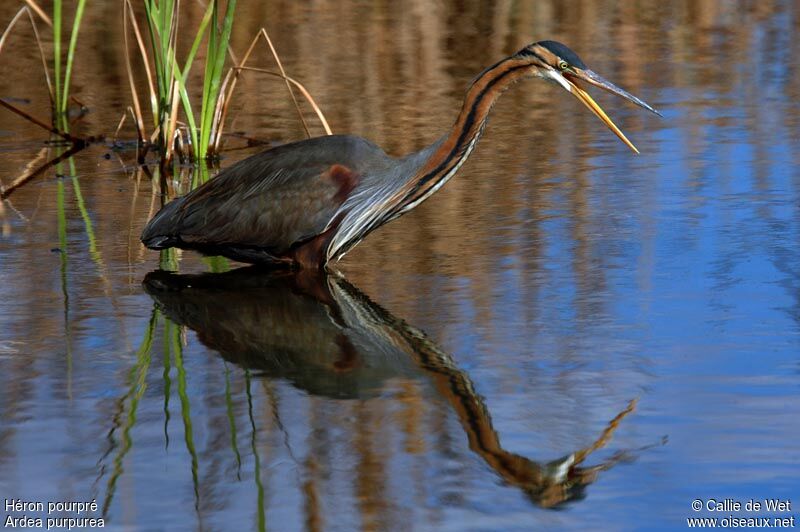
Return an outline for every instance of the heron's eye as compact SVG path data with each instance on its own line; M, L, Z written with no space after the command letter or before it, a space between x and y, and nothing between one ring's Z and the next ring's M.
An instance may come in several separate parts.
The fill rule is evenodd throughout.
M558 63L558 68L563 71L568 69L569 68L569 64L565 61L564 60L560 60Z

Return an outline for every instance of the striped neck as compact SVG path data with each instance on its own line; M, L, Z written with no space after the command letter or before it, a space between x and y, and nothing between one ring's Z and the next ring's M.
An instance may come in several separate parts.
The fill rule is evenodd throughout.
M393 200L395 207L391 209L389 219L394 218L414 208L445 184L458 170L472 152L485 126L490 110L501 93L515 82L531 75L531 59L515 55L501 61L483 71L469 88L457 119L450 132L434 145L435 149L430 156L399 191Z
M340 258L359 242L371 231L411 210L443 186L458 170L473 150L482 132L492 106L503 91L516 81L533 75L535 62L530 55L519 53L499 62L481 73L470 86L457 119L449 133L430 146L399 161L394 170L398 174L389 174L372 188L365 188L362 192L374 195L367 198L360 194L353 195L339 208L343 216L326 252L329 260L335 257Z

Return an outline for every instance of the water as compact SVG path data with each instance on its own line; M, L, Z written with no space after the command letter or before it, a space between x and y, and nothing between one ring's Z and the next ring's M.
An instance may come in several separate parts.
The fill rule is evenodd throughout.
M389 529L394 530L685 529L687 516L792 516L791 512L691 511L692 500L797 499L800 464L800 356L800 174L796 171L798 110L798 13L793 2L610 2L589 1L492 4L339 2L334 6L241 2L234 49L242 50L261 24L268 26L290 74L307 85L336 131L363 134L396 155L422 148L452 122L467 82L482 68L536 38L565 41L596 71L661 109L663 120L602 94L597 99L643 153L636 157L571 97L534 80L513 88L498 102L483 141L459 175L421 207L372 235L341 262L331 278L269 278L240 271L210 278L158 276L158 254L141 248L137 235L158 204L158 179L136 167L130 153L93 145L59 170L53 168L11 194L0 213L0 498L28 501L96 501L109 529ZM93 110L75 127L80 133L111 133L129 103L122 55L111 5L89 7L80 42L86 59L76 65L74 94ZM247 76L241 83L235 129L266 140L289 141L304 135L280 85ZM46 100L31 39L21 31L3 50L0 96L30 98L27 110L45 117ZM5 111L0 117L4 185L47 159L41 132ZM184 252L179 272L194 276L221 266ZM229 151L223 167L255 151ZM8 21L17 7L3 4L0 19Z

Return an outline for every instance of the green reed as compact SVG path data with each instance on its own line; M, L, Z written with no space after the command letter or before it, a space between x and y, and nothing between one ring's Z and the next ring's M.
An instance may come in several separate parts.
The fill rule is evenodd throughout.
M220 110L221 101L220 97L221 83L223 76L225 59L229 44L236 3L236 0L228 0L221 30L216 24L212 25L209 35L205 69L201 112L200 143L198 147L200 158L207 158L213 131L219 126L214 118ZM219 18L218 1L212 1L213 11L212 18L215 22Z
M69 314L68 264L69 258L67 235L67 223L66 180L64 176L64 165L63 161L56 164L56 173L57 179L56 196L57 229L59 245L61 282L64 304L64 314L67 364L68 372L68 392L71 398L72 351L71 338L71 330ZM67 160L71 178L71 183L77 206L84 224L84 229L88 239L90 255L98 267L98 271L102 272L104 267L102 259L96 245L96 240L91 219L85 204L78 180L74 159L71 155ZM57 148L57 152L62 156L64 148Z
M150 85L150 98L154 124L157 135L155 140L163 162L170 162L176 145L180 148L179 156L197 160L212 158L217 155L211 143L214 134L221 126L221 109L224 104L224 96L221 91L225 60L230 40L237 0L228 0L223 14L219 0L210 1L195 32L191 47L181 69L177 55L177 37L179 33L180 13L180 2L173 0L145 0L144 5L149 36L155 82ZM207 43L199 125L188 91L189 76L198 50L205 37ZM177 125L179 101L186 121L186 143ZM147 52L139 39L139 51L150 78ZM128 0L126 5L134 31L138 37L139 33L131 6ZM141 138L145 138L143 121L139 115L137 122ZM140 108L133 82L131 85L136 108Z
M65 185L62 179L59 179L57 183L56 200L57 224L57 229L59 244L60 273L61 287L63 299L64 330L66 345L66 358L70 395L69 399L71 399L71 382L73 361L71 345L72 344L71 323L69 315L68 259L67 248L67 223L65 199Z
M194 442L191 416L190 401L187 389L187 376L183 361L183 347L181 341L181 328L160 312L155 304L136 355L136 361L128 375L129 385L127 390L120 400L120 413L127 410L127 415L122 426L122 444L113 460L112 472L107 484L106 496L103 506L103 514L106 515L113 500L117 483L124 471L123 462L133 445L132 430L136 424L138 407L147 387L147 378L152 359L152 348L160 322L163 326L162 340L164 351L164 365L163 376L165 383L164 393L165 437L168 443L169 398L171 386L170 371L173 366L177 373L177 393L180 401L182 418L184 427L184 439L191 463L191 473L195 492L196 506L199 506L199 479L198 474L199 464Z
M237 479L241 480L241 470L242 464L241 455L238 448L237 440L238 440L233 401L231 390L230 375L230 369L227 364L223 360L225 379L225 392L226 412L229 424L230 434L230 439L231 447L235 457L237 466Z
M183 348L180 337L180 327L165 317L165 340L172 351L175 366L177 373L177 391L181 406L181 412L184 428L184 441L191 460L191 470L195 499L195 508L199 510L200 502L199 479L198 475L199 463L194 441L191 417L190 402L187 390L187 381L183 358Z
M254 477L256 486L257 506L257 514L258 528L259 532L264 532L266 529L265 506L264 500L265 492L261 476L261 464L257 440L257 430L254 413L253 404L253 398L251 390L251 382L252 378L249 370L245 368L245 388L248 406L248 414L251 427L251 449L254 459Z
M27 15L38 49L51 106L51 122L50 126L6 101L2 101L2 106L38 126L65 139L73 144L83 146L89 141L73 137L68 132L69 126L68 111L70 87L78 37L86 5L86 0L78 0L73 17L66 58L63 57L62 27L64 22L64 10L62 0L53 0L53 20L32 1L18 11L0 36L0 52L15 25ZM52 64L54 80L51 80L47 57L36 23L37 17L52 29L53 43Z
M104 277L105 264L98 248L92 220L85 202L80 185L74 158L70 155L66 160L73 192L75 204L80 214L89 247L89 255L97 267L99 274ZM56 204L58 223L59 247L61 258L62 282L66 307L68 299L67 287L67 266L68 260L66 200L65 195L65 175L64 162L62 161L55 165L57 179ZM64 152L64 148L56 148L60 157Z
M299 90L319 119L326 133L333 134L319 107L301 83L287 76L276 50L264 28L260 29L240 61L226 70L226 58L229 51L237 0L212 0L208 2L199 25L193 31L191 45L185 57L178 60L178 36L186 33L180 26L181 0L142 0L146 32L142 32L131 0L122 0L124 55L132 98L131 111L142 150L137 153L141 163L150 149L157 151L161 162L169 165L176 153L182 161L218 160L223 128L238 79L244 71L257 72L284 80L307 135L311 136L293 89ZM28 4L20 9L0 36L0 53L12 28L27 14L37 44L52 108L52 126L48 125L8 102L0 100L0 105L40 127L63 138L79 149L97 141L101 136L74 137L69 132L69 117L70 87L79 33L86 8L87 0L75 0L70 34L66 45L64 28L67 18L63 0L53 0L53 20L31 0L26 0ZM134 76L129 42L131 31L135 37L135 46L147 77L147 88L152 118L152 133L148 136ZM190 74L203 41L206 45L200 102L193 102L189 94ZM260 39L264 41L278 68L278 72L245 66ZM52 80L45 51L36 25L36 17L52 28L53 41ZM117 128L117 134L124 121L124 116Z
M165 449L168 449L169 445L169 422L171 417L169 407L172 384L172 380L170 376L171 368L171 357L169 353L170 345L169 343L165 342L164 347L163 366L162 379L164 383L163 390L164 401L163 405L164 421L164 427Z
M159 318L159 311L154 307L143 339L136 353L136 362L130 371L129 376L130 387L120 401L122 409L126 400L130 399L127 415L122 432L122 445L113 460L113 469L107 484L106 496L103 505L102 515L107 515L115 493L117 483L123 472L123 463L126 456L132 447L133 443L131 432L136 423L136 418L139 402L144 394L147 386L146 378L152 357L152 347L155 329Z
M62 0L54 0L53 9L53 40L54 82L55 88L53 96L53 126L61 131L67 132L69 128L68 111L69 91L78 36L85 8L86 0L78 0L77 6L74 15L67 52L66 60L64 64L64 74L62 80L62 27L63 11Z

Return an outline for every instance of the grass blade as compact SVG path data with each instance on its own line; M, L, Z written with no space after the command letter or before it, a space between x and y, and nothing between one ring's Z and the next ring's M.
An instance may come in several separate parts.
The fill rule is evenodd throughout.
M52 28L52 22L46 13L42 10L34 0L24 0L28 5L48 26Z
M289 82L288 76L286 74L276 50L268 34L263 27L261 31L268 45L282 76L286 81L287 88L293 101L299 117L302 123L307 136L307 137L311 137L311 136L296 98Z
M184 79L187 79L193 62L209 23L212 17L213 11L213 5L211 2L207 7L197 31L189 53L186 59L184 68L182 72Z
M188 124L189 134L191 140L192 148L196 152L198 144L198 134L194 115L185 82L185 78L181 75L176 66L176 69L174 74L179 85L177 86Z
M241 481L241 473L242 461L237 442L238 441L235 415L231 390L230 377L230 369L227 364L223 361L225 378L225 392L226 412L229 424L230 440L231 447L236 460L237 472L237 479Z
M33 16L30 9L24 5L14 16L8 25L0 38L0 53L1 53L5 42L12 29L20 19L23 13L27 13L30 22L32 27L42 63L43 70L51 103L51 107L55 106L54 94L47 64L40 36ZM49 23L52 27L52 23L48 20Z
M65 78L64 79L64 92L59 112L66 115L67 111L68 100L70 81L74 58L74 54L83 13L85 8L86 0L79 0L73 23L67 55Z
M123 34L125 62L126 68L133 105L131 112L134 118L139 143L142 144L146 136L144 121L142 116L141 107L137 93L130 58L128 39L128 10L130 6L129 0L125 0L125 5L123 7ZM122 125L121 121L114 138L116 139L116 135L119 131ZM123 122L126 115L123 114Z
M62 122L58 115L59 110L61 107L62 96L61 85L61 38L62 0L54 0L53 33L54 59L55 95L55 105L53 111L53 123L60 129L67 129L62 127Z
M221 33L216 26L218 15L218 0L213 0L214 7L212 16L214 24L211 28L209 36L209 42L202 101L201 116L200 144L198 148L199 159L207 157L217 107L218 95L220 95L222 75L231 33L236 4L236 0L228 0L225 13Z
M298 104L292 92L290 83L296 86L310 104L328 135L332 134L331 129L321 110L304 86L297 81L285 75L282 65L265 29L261 28L251 42L241 61L230 70L224 85L228 85L224 98L220 97L218 101L218 111L215 117L213 144L213 153L219 153L223 127L239 76L242 70L251 70L282 78L286 81L298 112L301 118L307 135L311 136L309 132ZM277 73L267 70L247 67L245 66L251 55L260 36L269 46L282 73ZM234 76L229 76L232 71ZM230 81L228 86L229 77Z
M172 100L170 106L170 115L166 130L166 133L164 137L166 141L164 163L169 164L172 159L175 135L180 133L176 131L178 106L180 95L180 82L177 78L173 83L172 94Z
M133 445L131 432L136 423L138 405L147 387L146 379L152 356L152 346L155 328L160 316L155 304L142 341L136 353L136 362L129 373L130 387L128 391L122 399L123 405L126 399L130 399L127 416L122 434L122 445L113 461L113 470L107 485L105 498L102 508L102 515L107 515L115 494L117 482L124 470L123 466L124 460Z
M244 70L258 72L281 78L295 86L307 100L317 115L328 136L333 134L331 129L321 110L309 92L299 81L280 73L263 69L251 67L236 67L240 70Z
M130 22L135 34L140 55L145 71L147 79L151 103L151 109L153 116L154 124L158 124L158 99L149 62L143 38L137 22L135 16L130 0L125 0ZM146 138L145 134L142 138Z
M198 458L194 442L190 408L191 404L188 392L186 371L183 358L183 349L180 339L180 328L165 317L165 339L169 344L173 354L177 377L177 392L179 397L184 430L184 442L191 461L191 473L195 497L195 508L200 509L200 495L198 470L199 466Z

